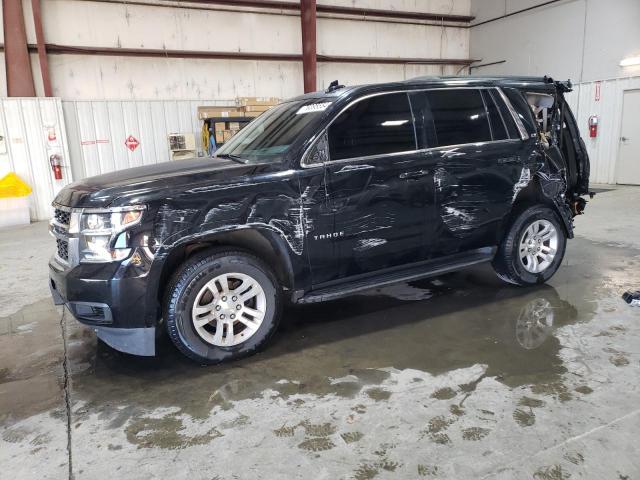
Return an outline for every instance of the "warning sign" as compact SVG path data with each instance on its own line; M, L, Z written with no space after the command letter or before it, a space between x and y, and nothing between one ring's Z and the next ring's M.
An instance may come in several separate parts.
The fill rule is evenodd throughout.
M129 135L125 141L125 145L129 150L133 152L139 145L139 141L132 135Z

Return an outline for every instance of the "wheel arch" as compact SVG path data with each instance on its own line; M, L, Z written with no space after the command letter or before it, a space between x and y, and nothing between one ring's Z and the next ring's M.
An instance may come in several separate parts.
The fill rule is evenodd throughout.
M292 290L295 282L294 270L290 255L285 243L277 233L265 228L258 228L250 227L211 233L192 238L172 248L163 263L159 279L158 300L162 302L166 286L177 268L194 255L207 250L223 248L232 248L252 254L259 258L272 268L279 283L286 289Z
M545 192L541 183L545 180L535 175L526 187L519 191L513 203L510 211L501 225L498 234L497 242L501 241L513 222L523 211L532 206L539 205L543 205L554 211L558 216L564 229L565 235L569 238L573 238L573 225L570 210L562 211L564 200L557 195L554 197L549 197Z

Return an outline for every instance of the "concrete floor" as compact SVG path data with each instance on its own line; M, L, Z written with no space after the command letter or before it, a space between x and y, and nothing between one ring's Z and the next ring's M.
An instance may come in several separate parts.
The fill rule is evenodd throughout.
M266 352L239 362L204 369L182 358L165 339L156 358L138 358L121 354L96 341L94 334L51 303L46 286L46 259L53 248L44 223L0 233L0 406L0 466L14 478L113 478L266 479L479 478L557 480L571 478L640 479L640 387L640 308L629 307L620 298L625 289L640 289L640 226L637 212L640 188L621 188L599 194L576 224L578 237L570 243L563 267L548 285L523 290L502 284L486 266L432 280L402 284L327 304L287 309L283 327Z

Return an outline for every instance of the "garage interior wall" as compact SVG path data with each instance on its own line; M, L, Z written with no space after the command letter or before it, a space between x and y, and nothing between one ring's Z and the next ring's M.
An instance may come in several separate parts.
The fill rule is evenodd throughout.
M30 196L30 216L32 220L45 220L51 217L51 202L60 189L72 180L69 152L68 138L60 98L0 98L0 135L5 140L0 143L0 178L10 172L14 172L31 187L33 192ZM56 180L53 176L49 161L50 155L57 155L61 158L62 179Z
M4 49L0 53L0 97L6 97L7 95L6 73L5 62ZM0 8L0 40L4 45L4 15L3 8Z
M178 51L235 52L293 55L301 55L301 24L299 11L209 5L204 2L176 2L156 0L142 0L132 3L115 0L49 0L41 2L44 36L47 44L81 47L143 49ZM192 100L246 96L274 96L285 98L302 93L302 63L298 61L282 61L160 58L50 53L48 57L54 96L68 100ZM390 19L371 20L353 16L318 14L317 55L418 58L444 58L467 59L469 54L469 29L443 25L433 21ZM318 88L324 88L337 77L344 84L387 81L428 74L453 74L460 70L460 65L385 65L318 62ZM361 0L357 2L332 0L319 3L328 5L447 14L469 15L470 0ZM30 0L22 0L29 44L36 43ZM38 96L43 90L37 55L33 51L31 61Z
M552 2L539 0L472 0L470 13L476 17L470 27L470 56L481 60L471 70L471 74L492 75L524 75L539 76L548 75L561 80L572 79L575 90L568 96L590 155L592 183L616 183L616 163L618 156L624 91L640 88L640 66L622 67L618 64L623 58L640 56L640 0L561 0ZM599 129L597 138L588 138L588 120L591 115L599 115Z

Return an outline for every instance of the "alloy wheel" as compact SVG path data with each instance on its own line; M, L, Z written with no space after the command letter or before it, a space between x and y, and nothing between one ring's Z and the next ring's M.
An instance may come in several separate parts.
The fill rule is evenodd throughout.
M557 252L558 246L558 233L556 228L552 223L547 220L536 220L529 225L522 235L519 245L519 257L523 266L528 272L536 274L544 271L552 264Z
M226 273L217 276L206 283L200 290L197 295L192 308L192 322L195 330L204 341L212 345L220 347L231 347L245 342L258 330L264 319L266 311L266 295L261 285L251 276L240 273Z

